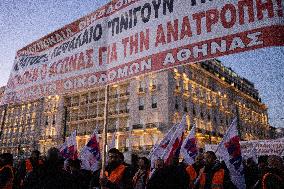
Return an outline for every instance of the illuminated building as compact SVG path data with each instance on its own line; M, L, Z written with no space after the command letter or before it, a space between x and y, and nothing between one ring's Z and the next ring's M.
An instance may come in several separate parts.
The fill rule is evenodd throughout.
M141 76L119 83L110 86L109 98L108 141L112 137L111 133L116 132L116 147L123 151L148 152L157 141L162 138L165 132L174 124L180 121L183 114L187 114L188 129L196 123L198 140L201 146L207 143L219 143L234 117L238 115L240 133L243 140L264 139L269 137L269 128L266 105L261 102L258 92L251 82L241 77L217 60L212 60L193 64L185 65L172 69ZM7 113L3 126L0 145L0 153L9 150L15 154L19 153L21 141L29 141L25 148L29 149L35 147L44 152L52 146L58 146L63 140L64 136L69 136L73 130L77 129L77 143L80 150L96 128L101 136L103 128L103 122L105 98L104 86L62 96L50 96L33 103L28 103L18 106L9 105L6 109ZM27 122L28 118L36 119L34 126ZM38 130L33 131L38 135L33 135L31 131L28 134L25 130L32 131L35 126ZM31 104L29 112L18 110L25 108ZM19 115L14 113L18 111Z
M24 156L28 156L31 150L38 148L39 134L41 130L40 126L39 128L40 123L41 111L43 107L43 100L41 99L34 102L27 102L20 105L7 105L2 107L1 119L5 119L2 123L1 129L0 152L10 152L17 156L17 155Z

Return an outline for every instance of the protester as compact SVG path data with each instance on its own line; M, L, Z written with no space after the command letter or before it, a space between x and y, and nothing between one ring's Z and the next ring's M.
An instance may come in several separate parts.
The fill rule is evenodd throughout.
M138 163L139 157L135 154L131 154L131 162L130 169L131 167L131 172L134 174L137 172L139 167L138 168Z
M30 158L27 159L20 163L19 168L17 174L17 180L19 180L20 184L21 187L23 184L24 179L26 175L27 175L34 170L39 168L42 164L43 166L43 161L39 159L40 155L40 152L37 150L33 150L35 151L32 151Z
M258 159L258 178L257 176L258 180L257 181L252 188L255 189L260 189L262 188L261 184L262 186L262 180L263 176L267 173L268 169L268 156L266 155L262 156L259 156Z
M72 179L76 184L76 186L80 186L80 188L84 189L89 187L89 184L92 176L90 172L91 171L83 170L81 168L81 161L78 159L73 160L69 159L70 171Z
M284 176L283 161L280 156L272 155L268 157L268 169L267 171L262 178L262 184L261 182L262 188L263 189L283 189L284 187Z
M160 169L155 171L150 179L148 184L147 189L161 188L166 189L174 189L172 188L179 189L187 189L189 184L188 180L189 180L186 172L186 168L184 164L179 164L179 161L177 157L173 157L170 163L170 164Z
M13 187L14 178L13 163L13 155L9 153L5 153L0 155L0 189L12 189Z
M188 173L189 181L189 188L194 188L194 183L198 175L201 168L203 168L204 164L204 158L203 153L200 153L200 154L196 156L195 161L195 163L191 165L188 165L186 169L187 175Z
M69 173L64 170L63 169L64 159L60 158L59 154L59 150L55 148L51 148L48 152L47 159L43 166L38 169L33 170L30 174L29 173L24 181L24 188L27 189L50 189L48 188L57 189L80 189L81 187L77 185L76 184Z
M150 164L149 160L145 157L141 157L143 158L139 158L138 162L138 166L139 168L137 172L135 174L133 178L133 188L136 189L145 189L149 178L150 172Z
M162 159L159 158L155 161L154 165L154 169L153 169L148 181L147 186L146 188L149 189L153 189L162 188L163 183L162 182L164 181L163 176L164 161Z
M247 189L252 189L254 187L258 180L259 174L258 168L256 162L254 162L253 158L248 158L245 164L244 169L245 176L246 186Z
M131 168L125 164L124 160L123 162L124 157L122 157L123 155L118 149L114 148L113 148L108 151L108 162L104 173L103 173L99 170L95 172L90 184L90 189L98 187L97 188L101 187L109 189L132 189L132 177Z
M224 165L223 165L217 161L217 157L213 151L208 151L204 153L205 167L201 169L198 177L196 181L196 184L198 184L200 189L215 189L224 188L228 189L233 187L234 188L233 184L230 179L228 171L225 170Z

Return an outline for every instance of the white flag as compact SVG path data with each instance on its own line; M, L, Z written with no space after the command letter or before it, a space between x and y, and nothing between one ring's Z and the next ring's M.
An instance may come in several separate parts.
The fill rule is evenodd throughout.
M229 169L232 182L233 182L238 189L244 189L246 188L244 175L244 169L243 169L241 149L239 135L238 137L237 123L237 119L235 118L231 124L228 130L220 144L219 144L217 149L216 154L222 158L226 164L227 168Z
M148 159L152 160L151 161L151 168L154 168L154 164L157 159L161 157L164 152L164 151L167 147L176 129L178 125L178 124L173 125L164 137L159 144L155 144L155 145L150 153L149 152Z
M100 168L101 158L100 150L99 145L98 138L96 132L97 131L95 131L87 144L83 148L80 154L80 158L82 162L82 166L80 166L84 169L94 171L98 170Z
M184 159L187 164L192 165L195 161L195 157L197 156L198 152L197 144L197 140L195 135L196 133L195 128L196 130L196 126L194 125L191 130L187 137L184 141L181 147L181 151L180 152Z
M180 123L174 133L161 158L163 159L166 164L169 164L171 160L174 156L179 156L180 148L183 140L183 136L186 126L186 116L184 115Z
M73 160L78 158L77 142L76 139L76 130L74 130L71 135L67 139L59 148L61 154L64 158L68 158L73 159Z

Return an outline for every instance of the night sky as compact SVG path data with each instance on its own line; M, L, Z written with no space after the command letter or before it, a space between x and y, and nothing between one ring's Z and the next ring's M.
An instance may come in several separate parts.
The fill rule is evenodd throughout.
M106 0L19 0L1 0L0 3L0 75L0 86L6 85L16 52L18 50L30 43L66 25L87 14L92 12L107 2ZM284 127L284 64L284 47L278 47L276 48L268 48L219 58L225 65L230 67L239 75L246 78L254 83L259 92L263 102L268 105L269 111L269 121L272 126L279 127Z

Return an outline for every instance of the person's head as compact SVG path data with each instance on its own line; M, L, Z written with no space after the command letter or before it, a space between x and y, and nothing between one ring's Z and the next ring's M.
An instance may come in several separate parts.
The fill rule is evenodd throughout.
M114 148L113 148L109 150L108 153L108 165L111 166L115 167L122 163L122 158L121 153L118 149Z
M177 166L179 163L179 158L175 156L174 156L171 161L170 164L170 165Z
M268 166L269 168L282 169L283 167L283 161L281 157L276 155L272 155L268 157Z
M80 170L81 166L81 160L77 159L73 160L70 161L70 165L71 171L73 171Z
M33 150L31 154L31 159L35 160L39 160L40 154L41 153L37 150Z
M12 167L13 163L13 155L9 153L4 153L0 155L0 167L8 165L11 165Z
M47 155L47 161L53 162L57 162L59 159L59 150L56 148L53 147L49 149Z
M247 159L246 164L248 167L252 167L256 166L256 162L252 159L254 158L252 158L251 157Z
M212 151L208 151L204 153L204 157L205 165L214 165L216 161L217 158L215 153Z
M202 154L198 154L195 159L195 163L198 165L203 165L204 163L204 155Z
M162 169L164 166L164 161L163 160L159 158L159 160L158 158L155 162L155 169Z
M142 157L138 159L138 165L140 169L148 169L150 167L150 163L148 159L146 157Z
M199 148L198 151L199 154L203 154L204 153L204 149L203 148Z
M138 164L138 156L135 154L131 154L131 164L135 166L136 165Z
M268 156L260 156L258 159L258 167L262 169L267 167L267 162Z
M121 152L119 152L119 155L121 162L124 162L124 154Z

